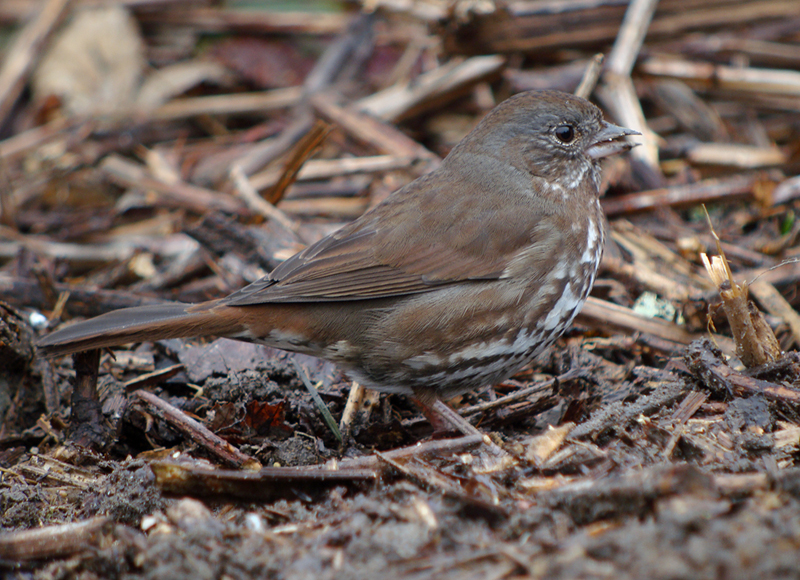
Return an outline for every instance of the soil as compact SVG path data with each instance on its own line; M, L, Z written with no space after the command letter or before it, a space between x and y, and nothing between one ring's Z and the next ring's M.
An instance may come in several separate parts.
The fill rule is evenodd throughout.
M241 2L125 2L85 11L85 2L0 1L0 184L0 578L13 580L276 579L521 579L784 580L800 577L800 220L799 21L792 1L662 0L652 16L627 19L624 2L369 1L247 2L262 9L241 14ZM435 430L413 402L401 396L363 394L361 408L346 420L351 382L330 362L230 340L165 340L92 353L45 360L35 341L62 323L129 306L217 299L246 285L434 167L493 106L514 93L539 88L573 91L596 71L597 89L585 92L615 124L639 127L643 146L604 162L601 205L610 219L605 254L592 294L573 328L531 366L507 381L447 402L465 418L459 432ZM712 283L702 260L725 252L735 279ZM739 319L719 300L737 290ZM608 54L613 70L602 70L597 52Z

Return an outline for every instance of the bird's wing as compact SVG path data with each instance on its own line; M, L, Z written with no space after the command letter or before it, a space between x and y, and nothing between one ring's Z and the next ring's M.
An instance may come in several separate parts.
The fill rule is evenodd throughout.
M498 204L483 192L469 192L470 184L460 184L461 195L456 199L447 199L434 176L416 181L364 216L285 261L270 274L226 298L225 304L236 306L274 302L311 302L373 299L424 292L463 281L495 279L501 277L509 263L525 249L538 244L545 253L552 250L553 231L545 231L541 223L531 223L531 209L520 202Z

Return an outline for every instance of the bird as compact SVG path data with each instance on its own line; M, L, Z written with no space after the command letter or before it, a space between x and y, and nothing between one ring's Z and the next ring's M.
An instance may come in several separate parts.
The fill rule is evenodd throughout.
M635 144L622 138L639 133L605 121L599 108L582 98L558 90L520 92L497 105L449 154L436 169L401 188L355 220L284 261L269 274L226 297L196 304L176 302L122 309L65 326L45 336L37 345L49 357L92 349L173 338L215 336L248 341L333 361L355 381L380 392L406 394L429 404L500 382L520 371L567 330L588 296L598 272L605 240L605 218L599 203L600 159L629 150Z

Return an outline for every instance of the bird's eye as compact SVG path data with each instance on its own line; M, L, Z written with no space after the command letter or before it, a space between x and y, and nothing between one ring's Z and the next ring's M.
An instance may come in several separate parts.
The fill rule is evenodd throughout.
M555 132L556 137L564 144L568 144L572 142L575 138L575 132L574 127L570 125L564 124L556 127Z

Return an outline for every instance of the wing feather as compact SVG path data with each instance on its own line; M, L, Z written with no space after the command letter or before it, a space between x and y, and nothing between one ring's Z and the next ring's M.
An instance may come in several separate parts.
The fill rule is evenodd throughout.
M426 292L448 285L469 281L499 279L516 255L539 239L537 224L530 216L542 214L531 207L529 195L508 196L501 208L486 191L486 185L476 185L473 180L448 173L443 165L436 171L408 185L372 211L285 261L270 274L226 298L225 304L238 306L267 303L341 301L374 299ZM445 186L460 188L465 193L454 202L441 195Z

